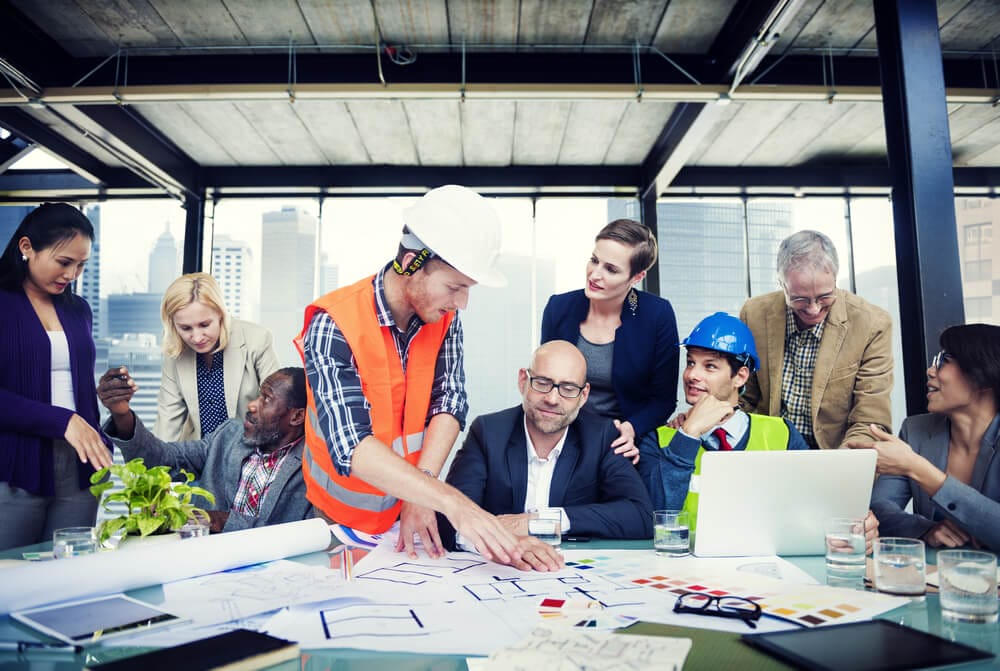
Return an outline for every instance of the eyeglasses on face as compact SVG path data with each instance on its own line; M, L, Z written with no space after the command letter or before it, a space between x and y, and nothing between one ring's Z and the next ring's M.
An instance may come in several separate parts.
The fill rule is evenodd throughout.
M940 369L945 364L952 360L952 355L945 350L941 350L931 359L930 366L936 369Z
M756 622L761 616L761 609L758 603L745 598L736 596L714 596L689 592L679 596L674 605L673 609L674 613L686 613L743 620L751 628L756 629Z
M532 375L530 369L526 369L527 375L531 388L537 392L544 394L548 393L554 388L558 388L558 393L562 398L573 399L579 397L585 387L576 384L567 382L557 383L549 378L541 377L536 377Z
M836 293L830 293L824 294L815 298L801 297L796 297L788 296L788 302L794 309L807 309L814 303L823 308L830 307L836 300Z

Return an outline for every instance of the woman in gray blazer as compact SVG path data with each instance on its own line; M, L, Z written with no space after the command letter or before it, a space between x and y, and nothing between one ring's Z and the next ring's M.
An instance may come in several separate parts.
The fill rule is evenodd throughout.
M251 400L257 396L260 383L279 367L270 332L258 325L231 318L225 307L220 288L212 276L206 273L191 273L179 277L166 290L161 308L164 331L162 374L155 434L166 442L203 438L228 419L243 417Z
M927 396L929 413L905 419L898 439L872 424L875 441L850 441L849 447L872 447L878 451L877 470L881 475L874 486L871 509L880 521L879 534L923 539L932 547L976 546L1000 551L1000 417L998 410L1000 395L1000 326L971 324L950 327L940 337L941 350L933 359L927 371ZM902 510L911 498L913 502L913 514Z

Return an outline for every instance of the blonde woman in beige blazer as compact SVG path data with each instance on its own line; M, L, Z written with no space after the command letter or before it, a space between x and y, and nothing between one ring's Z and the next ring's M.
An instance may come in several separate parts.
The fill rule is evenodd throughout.
M205 273L192 273L179 277L165 292L161 313L164 329L164 352L155 434L163 441L193 440L202 438L203 419L200 410L198 376L199 358L202 366L208 369L221 364L226 418L241 418L245 416L249 402L257 396L260 383L279 367L269 330L252 323L231 319L225 308L219 287L213 278Z

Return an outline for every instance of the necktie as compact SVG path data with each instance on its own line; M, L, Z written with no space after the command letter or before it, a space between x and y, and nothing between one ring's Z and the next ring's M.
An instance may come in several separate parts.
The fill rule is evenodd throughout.
M720 427L715 429L711 434L719 440L719 449L722 451L730 451L733 449L727 439L726 430Z

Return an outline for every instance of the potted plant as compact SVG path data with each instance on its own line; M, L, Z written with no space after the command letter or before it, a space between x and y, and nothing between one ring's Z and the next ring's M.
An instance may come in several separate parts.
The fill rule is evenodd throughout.
M215 496L207 490L190 484L196 476L184 470L179 471L185 480L173 483L168 466L146 467L142 458L135 458L122 465L115 464L95 472L91 477L91 493L100 500L105 491L113 487L112 479L107 477L109 472L119 478L124 485L122 490L110 493L101 505L108 511L111 503L125 503L129 514L102 521L99 530L99 542L104 543L113 536L120 533L145 536L153 534L169 533L180 529L192 515L208 516L205 511L191 502L193 497L200 496L211 504L215 503Z

